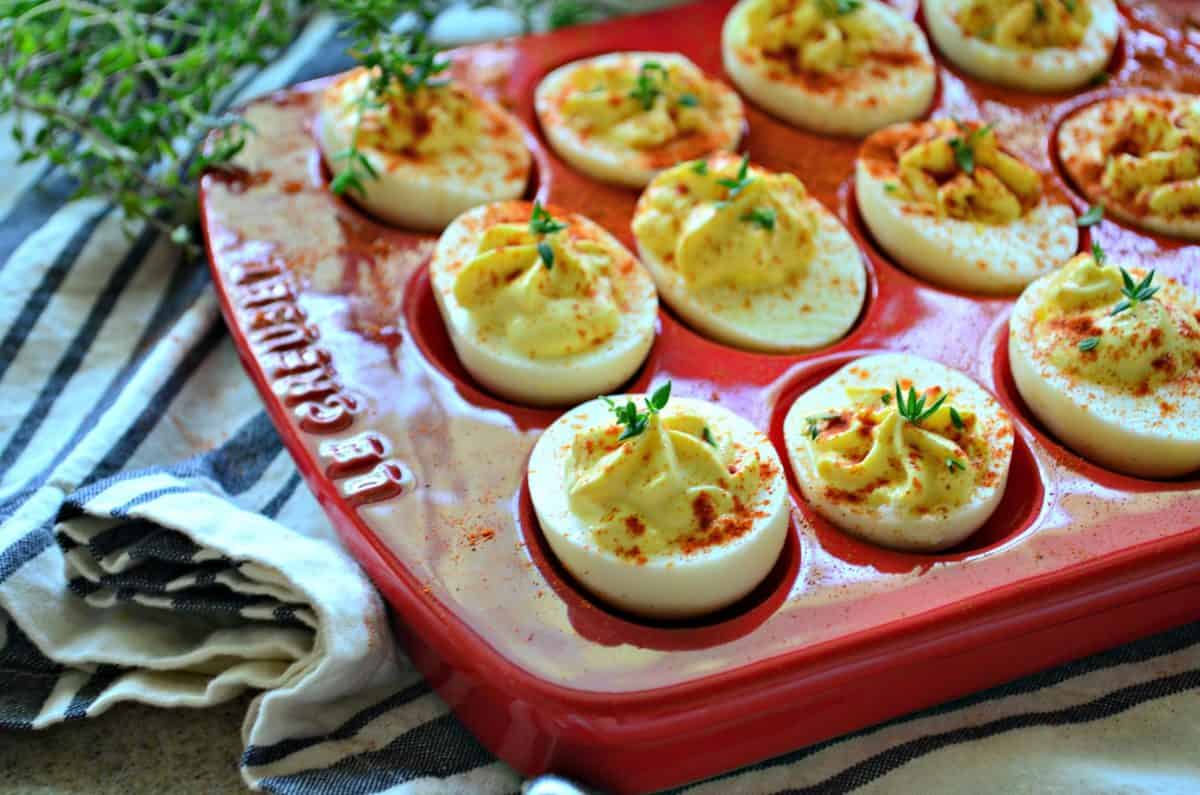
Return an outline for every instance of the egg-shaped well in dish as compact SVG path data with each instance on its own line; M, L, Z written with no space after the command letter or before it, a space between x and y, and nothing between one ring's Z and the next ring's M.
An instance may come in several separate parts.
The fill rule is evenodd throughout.
M775 450L764 434L725 408L700 400L669 397L670 382L648 395L623 395L589 401L557 419L538 440L530 458L528 478L530 494L543 534L560 562L583 586L610 604L645 617L674 618L702 615L734 603L753 590L773 568L786 539L790 506L785 476Z
M927 280L949 288L988 293L1014 293L1076 252L1078 237L1074 212L1065 199L1046 192L1041 175L1021 158L1005 150L993 127L945 119L894 126L878 132L865 141L856 164L855 189L860 214L878 244L906 269Z
M710 337L737 347L774 352L799 352L825 347L845 335L858 317L866 294L866 274L860 250L838 219L807 191L801 181L791 174L774 173L751 165L747 159L725 153L678 166L659 175L639 198L632 225L642 261L653 275L663 299L691 325Z
M465 210L485 203L519 197L524 191L532 162L521 126L513 116L460 83L448 79L428 82L411 91L394 84L383 98L368 92L373 75L361 67L338 77L321 95L315 131L325 161L336 180L345 173L358 173L357 182L348 186L348 194L371 213L388 222L408 229L438 231ZM352 162L352 151L360 152L361 162Z
M788 455L804 498L816 511L838 527L878 545L902 550L935 551L955 546L984 524L998 506L1006 487L1013 446L1013 428L1010 418L996 400L967 376L931 360L906 354L882 354L863 357L845 366L797 399L785 417L784 432Z
M1200 470L1200 300L1193 291L1163 275L1109 261L1098 247L1090 254L1079 254L1059 270L1036 281L1020 296L1010 319L1009 355L1013 379L1026 405L1058 439L1088 459L1113 470L1144 477L1171 477Z
M825 134L862 136L887 125L920 117L930 105L936 88L936 68L924 35L915 23L879 0L742 0L728 14L722 31L722 52L726 73L749 98L769 112L797 126Z
M1105 205L1106 212L1127 222L1161 234L1200 240L1200 96L1173 93L1145 95L1128 94L1102 100L1086 107L1064 121L1059 129L1057 143L1061 161L1073 181L1092 202Z
M557 154L578 170L597 179L631 187L644 187L661 169L714 152L735 149L746 124L741 100L733 90L716 79L709 78L690 60L679 54L651 52L618 52L572 62L554 70L540 82L535 95L535 108L544 134Z
M599 225L582 216L519 200L476 207L453 221L438 241L429 267L435 298L457 355L468 372L485 387L504 397L531 405L559 405L577 402L615 388L631 377L645 359L654 339L658 298L651 278L627 249Z
M1113 0L922 0L924 17L933 41L949 60L965 71L983 80L1008 87L1037 92L1067 91L1085 86L1104 70L1111 56L1119 35L1119 14Z

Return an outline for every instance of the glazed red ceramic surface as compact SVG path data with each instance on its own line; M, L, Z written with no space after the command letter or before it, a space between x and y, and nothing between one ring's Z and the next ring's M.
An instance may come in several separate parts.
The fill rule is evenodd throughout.
M524 465L537 436L559 413L507 404L476 385L455 357L432 294L425 266L435 238L390 228L328 192L328 176L310 130L322 80L268 97L246 109L257 132L241 158L242 172L203 179L203 216L217 291L242 358L296 462L343 538L395 609L397 629L407 649L449 704L490 750L525 774L554 770L618 792L648 791L717 773L1200 617L1200 478L1148 482L1092 466L1051 439L1018 398L1006 362L1007 319L1013 302L936 289L899 269L873 244L857 215L851 185L857 142L802 133L748 105L747 152L767 168L794 172L852 230L868 260L869 290L861 318L846 339L822 352L795 356L753 354L710 342L664 308L653 350L629 390L672 379L674 394L715 400L767 430L785 461L781 422L794 397L855 356L885 350L915 353L964 370L996 394L1015 419L1016 442L1006 496L990 522L957 548L939 554L894 553L855 539L815 516L793 484L793 527L776 568L755 592L734 607L700 621L655 624L617 613L584 593L554 560L533 516ZM531 106L539 78L563 62L616 49L681 51L712 75L721 75L719 31L729 0L711 0L673 10L457 52L456 73L508 107L524 122L535 165L528 194L590 216L628 244L636 191L602 185L572 171L548 150ZM978 83L941 61L934 114L986 119L1082 213L1087 205L1062 175L1050 142L1061 119L1100 96L1144 88L1200 91L1200 36L1184 22L1186 3L1125 6L1123 31L1106 85L1068 95L1027 95ZM1200 248L1106 222L1081 236L1081 250L1098 238L1112 259L1158 269L1200 291Z

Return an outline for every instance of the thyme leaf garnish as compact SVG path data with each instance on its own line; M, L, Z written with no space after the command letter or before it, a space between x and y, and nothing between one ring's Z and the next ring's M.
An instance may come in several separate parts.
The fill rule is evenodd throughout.
M668 403L671 390L671 382L667 381L644 400L646 411L642 412L638 410L633 400L629 400L623 405L618 405L606 395L603 399L615 416L619 425L623 426L623 430L617 441L623 441L637 436L643 433L648 426L651 415L659 413Z

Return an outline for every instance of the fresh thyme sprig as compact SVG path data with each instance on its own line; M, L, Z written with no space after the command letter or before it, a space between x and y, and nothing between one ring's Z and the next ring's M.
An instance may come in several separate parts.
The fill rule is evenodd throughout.
M823 413L825 414L812 415L805 418L807 429L807 433L810 439L815 440L820 434L821 430L820 426L838 418L841 415L834 413Z
M1097 348L1101 340L1099 336L1091 336L1081 340L1078 344L1078 349L1082 352L1089 352Z
M844 16L858 10L862 7L862 0L818 0L818 6L822 13L825 17L834 18L840 16Z
M726 201L733 199L753 181L753 178L749 176L749 155L748 153L743 156L737 173L735 178L719 178L716 180L718 184L728 189Z
M1123 268L1119 268L1123 282L1122 293L1125 297L1111 310L1110 315L1114 316L1139 304L1152 300L1159 289L1159 285L1151 285L1156 272L1152 269L1146 277L1139 282L1135 283L1132 276Z
M553 218L550 213L543 208L539 201L535 201L531 215L529 226L530 231L535 235L542 236L555 233L566 229L567 225ZM540 239L536 245L539 256L547 269L551 269L554 264L554 251L550 244L544 239Z
M623 441L640 435L647 429L651 415L659 413L668 403L671 391L671 381L667 381L644 400L646 411L640 412L633 401L629 400L622 406L617 404L606 395L603 399L615 416L619 425L623 426L623 430L617 441Z
M117 204L131 233L139 220L165 231L177 242L187 242L196 217L195 180L204 169L222 167L245 146L246 125L223 110L232 97L229 89L244 68L264 63L284 46L315 11L315 4L290 0L146 0L98 3L91 0L4 0L0 5L0 113L13 115L12 134L23 162L42 157L73 180L75 197L101 196ZM196 143L213 129L221 132L205 150Z
M949 141L952 150L957 164L962 171L968 175L973 175L975 167L975 147L981 139L989 133L993 127L991 123L973 130L968 130L968 126L956 119L954 121L961 131L965 133L965 137L956 136Z
M657 99L665 90L668 79L668 70L656 61L646 61L640 67L633 88L628 95L639 102L644 110L650 110Z
M769 232L774 230L776 218L776 213L774 209L769 207L756 207L740 215L740 220L744 222L749 222L754 224Z
M347 148L332 155L331 159L346 164L329 186L332 192L339 195L352 191L364 196L366 192L366 180L379 177L360 147L360 134L363 118L367 110L385 107L388 102L406 100L424 89L432 90L446 86L449 81L441 76L449 67L449 62L440 56L438 48L425 35L441 7L428 0L410 0L404 4L417 21L414 29L402 31L394 30L394 17L362 11L364 6L381 2L396 5L395 0L333 0L335 4L357 11L350 33L356 39L349 52L368 70L369 78L354 101L355 125Z
M896 407L901 417L911 424L918 425L937 411L947 399L948 393L943 392L930 407L925 408L926 398L922 393L919 397L914 387L910 386L906 397L902 391L899 382L895 382Z
M542 235L551 234L562 230L566 228L566 224L557 220L541 205L540 201L535 201L533 207L529 224L529 228L532 233L538 235Z
M1103 266L1106 261L1106 253L1098 242L1093 241L1091 245L1091 251L1093 259L1097 266Z
M437 82L442 63L424 38L434 18L451 0L54 0L0 0L0 114L13 114L12 134L23 162L40 158L71 178L75 196L99 196L118 205L129 232L145 221L196 253L199 249L190 240L197 215L196 181L204 170L226 168L245 145L249 127L225 108L246 69L264 65L284 48L317 11L330 11L340 17L355 45L353 54L385 86ZM612 0L496 0L559 27L627 9ZM372 175L370 166L353 147L343 157L354 170L337 185L342 191L360 189ZM410 21L408 28L393 28L398 19ZM204 148L198 143L215 130Z
M1081 228L1089 227L1099 223L1103 218L1105 209L1103 203L1089 205L1089 209L1082 215L1077 218L1076 225Z
M708 173L708 162L702 159L693 162L691 166L691 171L696 174L702 176L706 176Z

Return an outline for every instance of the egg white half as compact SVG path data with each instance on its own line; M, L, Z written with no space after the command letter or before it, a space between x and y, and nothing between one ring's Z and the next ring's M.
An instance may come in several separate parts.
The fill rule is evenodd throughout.
M639 239L638 248L642 262L652 275L664 301L692 327L720 342L745 349L779 353L795 353L821 349L841 339L853 327L865 302L867 277L862 253L840 220L818 200L809 196L802 202L806 210L816 215L817 227L807 273L797 284L762 290L744 290L725 285L694 291L682 273L667 264ZM714 171L735 158L722 154L707 161ZM643 210L641 200L635 215Z
M559 561L582 585L608 603L638 615L659 618L679 618L704 615L736 602L754 589L773 568L787 537L790 505L787 486L777 454L766 436L745 420L720 406L694 399L672 398L663 415L682 409L704 418L714 434L727 435L774 466L775 474L763 483L763 506L750 531L722 545L695 552L655 556L640 564L622 558L597 544L591 531L569 507L565 476L573 440L580 429L612 425L612 411L598 398L576 407L555 421L537 441L529 461L528 480L531 497L543 534ZM623 395L612 398L620 403L631 397L640 407L644 395Z
M931 102L937 85L936 67L927 42L919 26L879 0L863 0L863 7L855 13L868 13L878 18L893 42L888 49L907 54L911 62L866 61L857 70L848 70L826 77L807 77L795 74L786 63L769 57L751 41L753 26L766 16L770 0L743 0L729 12L722 29L722 55L726 72L742 92L770 113L794 125L823 134L860 137L895 122L916 119L925 113Z
M785 444L795 476L806 501L821 515L839 527L870 542L899 550L936 551L955 546L981 527L995 511L1006 489L1013 443L1012 426L1005 411L994 398L963 373L922 357L898 353L866 356L848 364L799 397L789 410L784 423ZM846 387L890 390L903 379L910 379L918 393L935 385L950 393L949 404L972 412L983 421L1008 430L992 441L988 470L992 477L976 484L969 500L960 506L919 516L886 503L877 507L829 499L825 492L825 484L806 448L808 417L847 408Z
M1057 267L1077 251L1079 237L1072 206L1043 192L1040 202L1015 220L1002 225L932 215L889 193L888 185L895 182L894 173L869 158L874 149L869 138L856 162L855 191L859 211L876 242L910 272L937 285L958 290L993 294L1016 293L1037 277ZM886 137L896 127L876 133Z
M484 99L465 86L456 84L440 90L458 92L469 97L475 113L480 114L480 134L472 146L419 156L360 142L359 149L377 174L377 179L366 175L362 181L365 195L351 190L350 198L384 221L406 229L438 231L465 210L489 202L520 197L529 178L531 159L519 121L494 103ZM361 68L342 75L322 94L314 128L325 162L335 177L349 167L349 161L334 156L352 147L357 116L355 102L364 90L370 75Z
M599 180L629 187L642 187L664 168L720 150L735 149L745 128L745 118L741 100L734 91L719 81L705 76L691 60L680 54L657 52L616 52L572 62L555 69L542 80L535 91L535 108L544 134L556 153L574 168ZM582 132L564 116L559 99L578 70L592 66L605 67L623 65L635 73L646 62L657 62L668 69L705 82L714 99L715 106L711 113L713 128L709 135L672 141L660 150L643 150Z
M1134 104L1145 101L1163 102L1176 107L1198 100L1195 96L1171 93L1157 93L1146 95L1125 95L1104 99L1085 107L1062 122L1059 128L1056 143L1061 161L1072 180L1092 203L1103 203L1106 215L1114 216L1132 225L1165 235L1200 241L1200 217L1190 214L1164 216L1151 212L1139 212L1103 187L1101 180L1108 155L1105 142L1110 140Z
M586 229L603 245L613 259L609 275L621 315L617 331L603 343L577 354L535 360L495 337L483 338L471 313L457 301L453 290L460 267L475 256L486 227L498 223L529 223L530 203L513 201L473 208L454 220L438 240L429 268L434 295L454 348L465 369L486 388L503 397L530 405L563 405L590 398L621 385L632 377L645 359L654 341L658 305L654 282L628 250L610 234L584 216L554 211L555 217L575 228Z
M1081 42L1076 47L1050 47L1039 49L1015 50L969 35L955 20L963 0L922 0L923 14L931 37L943 54L957 66L983 80L1000 85L1035 92L1053 92L1068 91L1084 86L1105 68L1112 54L1119 33L1119 14L1113 0L1088 0L1092 10L1092 17Z
M1038 310L1046 301L1051 288L1049 275L1031 284L1016 302L1009 323L1008 352L1013 379L1027 407L1059 440L1089 459L1112 470L1147 478L1169 478L1200 470L1200 389L1172 389L1170 393L1138 395L1126 390L1072 378L1053 365L1039 348L1035 326ZM1159 275L1160 296L1200 314L1200 303L1193 292ZM1164 400L1172 406L1167 413L1159 403ZM1146 275L1138 270L1134 275L1139 279Z

